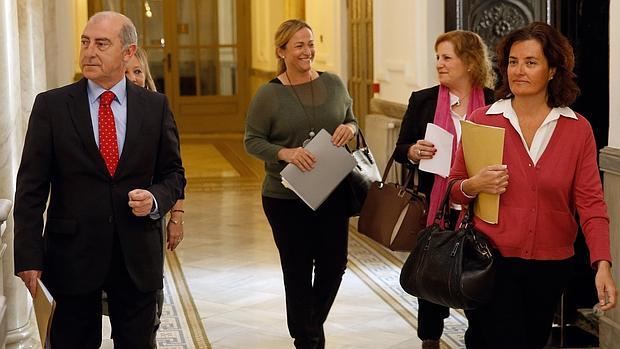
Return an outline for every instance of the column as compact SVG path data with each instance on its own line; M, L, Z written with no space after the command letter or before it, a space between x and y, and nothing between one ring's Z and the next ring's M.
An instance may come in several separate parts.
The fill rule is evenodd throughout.
M35 95L44 88L46 79L44 57L43 5L42 0L10 0L4 2L4 6L0 8L0 23L4 23L7 29L0 33L0 42L5 43L0 49L0 73L7 78L0 81L0 156L7 161L0 163L0 198L13 198L15 190L15 182L27 121ZM2 261L4 294L7 298L6 326L7 330L7 348L40 348L36 326L32 313L31 300L21 280L14 276L13 251L13 220L9 215L2 243L6 243L7 248Z

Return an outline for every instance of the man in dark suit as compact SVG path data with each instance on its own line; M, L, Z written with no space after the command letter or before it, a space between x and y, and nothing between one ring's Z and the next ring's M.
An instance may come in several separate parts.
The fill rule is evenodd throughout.
M101 12L90 18L81 37L80 64L84 78L76 83L42 93L36 97L30 119L17 180L15 204L15 271L34 296L38 278L49 288L57 303L50 336L53 348L99 348L101 341L101 291L107 291L115 348L149 348L155 314L155 294L162 286L163 247L160 218L169 210L181 195L185 184L184 171L180 158L178 132L165 96L138 87L125 79L125 66L136 50L137 36L133 23L125 16L112 12ZM43 216L49 196L45 226Z

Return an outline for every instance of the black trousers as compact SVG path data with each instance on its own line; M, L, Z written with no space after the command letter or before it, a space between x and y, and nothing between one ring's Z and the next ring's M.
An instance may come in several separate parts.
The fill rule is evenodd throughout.
M348 220L343 190L339 187L315 212L300 200L288 200L265 197L262 198L264 211L272 228L274 239L279 252L283 274L286 298L287 320L288 328L296 348L309 349L322 349L326 346L323 326L338 291L347 264Z
M439 340L443 332L444 326L444 319L449 317L449 308L445 306L436 304L425 300L421 298L418 298L418 326L417 331L418 337L422 340Z
M547 343L552 325L555 308L573 267L572 259L557 261L526 260L518 258L501 258L497 259L497 268L494 292L494 297L490 304L475 310L465 311L470 324L465 337L467 349L539 349L544 347Z
M430 302L421 298L418 298L418 322L417 335L422 340L439 340L443 332L444 326L444 319L448 318L450 314L448 307ZM451 209L449 214L450 222L450 226L446 226L446 228L454 228L461 212L460 210Z
M72 349L97 349L101 346L102 334L102 289L108 294L108 306L112 331L112 337L115 349L148 349L152 347L153 326L156 315L156 291L144 292L139 291L127 272L117 235L115 237L111 266L107 277L102 288L91 292L75 295L68 295L53 293L56 303L56 307L50 335L50 343L52 348Z

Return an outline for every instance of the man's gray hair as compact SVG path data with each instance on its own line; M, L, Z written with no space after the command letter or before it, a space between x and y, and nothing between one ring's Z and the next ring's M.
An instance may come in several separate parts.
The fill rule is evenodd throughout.
M89 22L95 22L99 20L114 17L119 17L122 23L122 27L120 33L120 39L124 49L125 49L132 44L136 44L137 46L138 41L137 32L135 26L130 18L120 13L112 11L105 11L94 14L89 20Z

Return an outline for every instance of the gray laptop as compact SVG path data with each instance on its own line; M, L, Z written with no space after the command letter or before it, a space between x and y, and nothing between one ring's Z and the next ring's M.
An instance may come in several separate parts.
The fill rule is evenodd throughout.
M307 172L303 172L292 164L288 164L280 173L283 180L283 185L293 191L311 208L315 210L320 206L352 169L356 166L356 162L353 156L343 147L337 147L332 144L331 139L331 135L325 129L321 129L318 134L304 147L315 156L317 160L313 169Z

